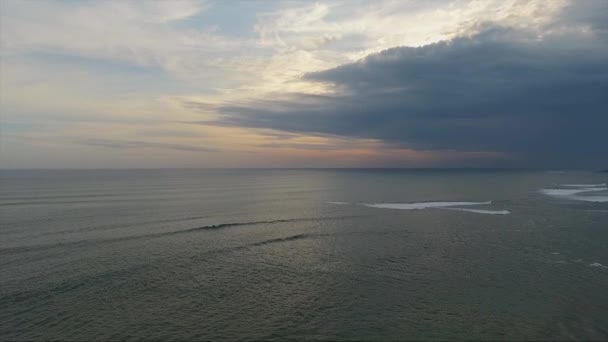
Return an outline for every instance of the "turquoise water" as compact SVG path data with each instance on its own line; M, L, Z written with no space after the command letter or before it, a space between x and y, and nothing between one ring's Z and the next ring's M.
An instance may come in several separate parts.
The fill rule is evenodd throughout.
M608 339L608 207L605 174L586 172L467 170L187 170L7 171L0 171L0 340L210 339L215 340L271 339L390 340L417 339Z

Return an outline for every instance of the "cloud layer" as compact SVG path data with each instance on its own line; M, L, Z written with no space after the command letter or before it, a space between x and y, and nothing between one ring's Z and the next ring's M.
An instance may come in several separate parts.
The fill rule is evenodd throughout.
M601 0L446 0L420 1L366 0L284 1L264 0L236 3L211 0L123 1L26 1L0 0L0 95L2 167L210 167L478 166L603 167L608 150L605 136L608 50L608 2Z
M561 26L552 26L552 30L539 35L538 31L483 24L477 33L419 47L397 47L373 54L357 62L306 74L303 79L313 82L323 82L334 88L334 93L322 95L296 94L217 105L218 118L206 124L272 129L303 134L316 134L379 140L387 144L422 150L447 150L499 152L511 157L508 163L515 166L547 166L580 167L601 166L608 154L608 141L605 137L608 124L608 111L606 99L608 92L608 50L603 22L598 20L584 22L589 17L579 14L560 18Z

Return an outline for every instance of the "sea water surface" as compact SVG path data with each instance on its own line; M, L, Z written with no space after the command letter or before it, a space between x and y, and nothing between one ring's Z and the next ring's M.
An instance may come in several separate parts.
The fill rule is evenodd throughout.
M543 339L608 340L608 177L602 173L486 170L362 170L0 170L0 340L259 340L312 339L327 340L482 339L500 340Z

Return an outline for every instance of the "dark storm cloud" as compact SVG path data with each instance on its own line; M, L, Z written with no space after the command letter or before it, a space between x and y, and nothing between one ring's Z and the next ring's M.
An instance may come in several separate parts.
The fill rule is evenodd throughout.
M547 34L540 38L532 34L499 27L487 27L473 36L415 48L403 47L390 49L370 56L358 62L306 75L304 79L335 85L339 95L325 96L293 94L279 98L223 105L216 108L219 118L206 124L273 129L289 132L378 139L390 144L425 150L496 151L512 156L523 166L596 167L608 162L608 50L602 25L596 14L590 15L593 19L587 26L592 32L579 31L582 14L571 13L561 19L572 25L566 33Z
M601 39L608 42L608 1L604 0L578 0L570 3L562 12L555 22L554 27L558 28L572 26L587 27L592 30Z

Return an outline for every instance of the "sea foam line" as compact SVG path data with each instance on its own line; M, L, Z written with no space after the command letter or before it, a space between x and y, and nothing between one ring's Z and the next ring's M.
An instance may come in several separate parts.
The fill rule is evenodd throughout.
M417 210L431 208L438 208L458 206L488 205L492 203L491 201L481 202L453 202L443 201L441 202L424 202L402 203L361 203L361 205L374 208L389 209L412 210Z
M469 212L481 214L498 215L504 215L512 213L507 210L489 210L479 209L457 208L453 208L459 206L467 206L488 205L492 203L491 201L479 202L461 202L439 201L437 202L420 202L398 203L355 203L358 205L364 206L372 208L385 209L410 210L419 210L432 208L445 209ZM334 202L325 202L329 204L342 205L352 204L347 202Z
M441 209L469 212L482 214L499 215L506 215L511 213L510 211L506 210L487 210L479 209L459 208L443 208Z
M580 194L585 194L591 192L598 192L607 191L608 187L581 187L583 188L569 189L540 189L540 192L546 195L554 197L580 201L595 202L608 202L608 196L583 196Z
M552 196L564 197L573 195L581 193L591 192L604 191L608 190L608 188L604 187L596 187L598 188L594 188L564 189L540 189L540 192L547 195Z
M571 198L576 200L590 202L594 202L599 203L608 202L608 196L573 196L569 198Z
M571 187L584 188L589 188L602 187L606 187L607 184L605 183L601 183L597 184L561 184L561 186Z

